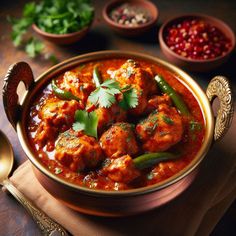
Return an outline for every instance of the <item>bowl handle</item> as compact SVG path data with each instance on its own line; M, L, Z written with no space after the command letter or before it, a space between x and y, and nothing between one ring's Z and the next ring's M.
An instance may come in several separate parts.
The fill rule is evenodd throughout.
M3 101L5 112L9 121L16 130L16 126L17 122L20 118L21 107L19 103L19 98L17 93L17 89L19 84L21 81L24 83L26 90L29 90L33 84L34 83L34 79L32 71L29 65L25 62L19 62L10 66L6 75L4 79L3 90Z
M215 142L221 139L226 133L230 126L232 121L234 111L233 102L233 94L231 86L228 79L226 77L222 76L215 76L210 82L207 88L206 93L207 96L211 104L212 104L215 98L218 97L220 104L219 110L218 110L215 123L214 138Z

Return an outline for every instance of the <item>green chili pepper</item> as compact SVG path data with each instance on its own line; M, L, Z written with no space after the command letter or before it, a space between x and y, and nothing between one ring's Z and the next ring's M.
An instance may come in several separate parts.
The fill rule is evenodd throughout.
M71 93L72 92L66 91L61 89L56 85L54 80L52 80L51 85L52 89L56 96L60 98L60 99L67 100L75 100L79 102L80 100L81 102L81 99Z
M176 107L180 112L181 114L186 115L190 115L190 113L186 105L182 99L176 92L164 79L164 78L158 75L156 75L154 79L157 81L158 85L163 93L165 93L170 96L173 102Z
M173 160L179 157L179 155L167 152L159 152L157 153L152 153L144 154L133 159L133 162L136 168L140 169L144 169L152 166L160 162L165 161Z
M98 69L98 66L95 66L93 70L93 79L97 88L98 87L101 85L102 81L100 73Z

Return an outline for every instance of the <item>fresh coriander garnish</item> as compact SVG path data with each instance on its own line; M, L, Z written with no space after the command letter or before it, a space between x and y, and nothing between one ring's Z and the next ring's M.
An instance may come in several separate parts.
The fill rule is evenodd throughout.
M116 102L115 95L120 93L120 88L118 82L112 79L108 80L107 80L98 86L97 89L92 92L88 98L90 102L101 107L109 108L110 106Z
M136 89L134 87L133 89L131 85L128 85L122 88L120 88L119 83L113 79L109 79L101 83L102 80L101 75L98 69L98 66L95 66L93 70L93 79L95 84L97 88L90 95L88 99L91 103L97 106L108 108L113 104L116 103L116 99L115 95L118 94L122 94L123 97L122 100L117 104L121 107L126 110L130 108L135 108L138 104L138 97Z
M135 88L133 88L129 85L130 86L127 86L121 90L123 94L123 99L119 102L119 106L123 108L125 110L127 110L131 108L135 108L138 104L138 99L137 92Z
M169 117L165 115L162 116L163 121L167 124L172 125L174 124L174 121Z
M75 122L73 125L73 129L76 131L84 131L85 134L97 138L97 133L98 117L95 111L91 112L90 113L84 110L77 110L75 113Z

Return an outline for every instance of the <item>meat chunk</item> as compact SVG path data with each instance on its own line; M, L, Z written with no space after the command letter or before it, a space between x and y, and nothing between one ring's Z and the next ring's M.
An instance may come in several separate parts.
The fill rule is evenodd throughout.
M130 109L130 113L135 114L133 115L138 115L142 114L145 110L147 105L148 99L148 97L157 92L157 86L155 80L152 78L154 77L152 72L150 68L142 68L138 63L133 60L129 59L128 61L121 66L121 68L117 70L110 73L112 78L119 82L120 86L123 87L127 85L131 85L132 87L136 89L138 96L138 106L132 109Z
M132 158L128 155L124 155L116 159L111 159L109 164L104 167L102 171L103 173L104 174L108 176L111 180L118 182L124 183L128 183L140 176L140 171L135 168Z
M81 82L79 78L80 76L84 76L85 75L74 73L76 72L70 71L68 71L64 74L62 83L60 84L60 88L70 92L82 100L83 104L85 103L89 95L95 88L94 84L91 82L92 83L85 82ZM92 75L88 75L90 76L90 79L88 80L92 81Z
M171 107L172 103L170 96L166 94L165 94L161 96L155 95L157 96L154 96L148 100L148 107L147 109L149 112L155 110L159 107L160 104L166 104Z
M67 101L63 101L56 98L51 98L47 99L42 107L39 112L39 117L41 120L37 129L36 134L34 140L39 146L39 147L43 147L47 144L47 151L51 151L53 149L54 145L54 141L59 131L62 132L69 128L72 124L74 120L74 115L76 110L81 108L80 104L76 101L75 100Z
M66 166L75 172L80 171L87 169L95 168L104 158L101 148L95 138L84 135L71 129L60 134L57 141L55 149L55 157L61 164Z
M116 158L126 154L133 155L137 154L139 150L137 142L134 133L133 129L131 124L122 122L124 123L116 123L110 127L107 131L103 133L100 139L100 144L103 150L107 157L114 158Z
M164 151L168 149L180 141L182 137L183 131L183 124L182 119L180 115L174 107L171 107L166 104L161 104L156 111L150 114L146 119L139 123L136 127L136 132L143 144L143 148L145 151L152 152Z
M116 104L114 104L109 108L100 107L95 110L95 111L98 117L98 132L101 133L106 129L113 123L116 122L120 122L125 120L126 118L126 111L125 111Z
M58 98L50 98L46 100L46 101L39 112L39 117L42 121L46 121L50 124L55 127L60 127L64 125L71 126L74 120L74 115L76 110L78 109L82 109L81 105L76 101L74 100L67 101L56 99Z

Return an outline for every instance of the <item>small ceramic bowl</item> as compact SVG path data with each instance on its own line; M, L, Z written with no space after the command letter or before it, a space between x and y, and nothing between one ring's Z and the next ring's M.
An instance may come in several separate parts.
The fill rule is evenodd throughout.
M135 36L140 35L149 30L156 24L159 15L157 7L151 2L150 1L136 0L113 0L106 4L103 10L103 17L105 21L111 28L113 30L117 33L124 36ZM144 12L146 12L149 17L149 19L147 22L138 24L139 25L127 25L120 23L117 22L111 18L111 14L113 10L117 9L124 4L128 4L129 7L134 8L141 10L140 9Z
M209 71L221 65L227 61L235 46L235 36L231 28L222 21L218 19L211 16L200 14L192 14L190 15L183 15L175 17L165 22L161 27L159 31L159 41L161 49L164 55L168 58L170 62L180 67L194 71L204 72L205 71ZM228 49L222 55L212 58L208 58L194 59L189 56L185 54L181 55L174 51L173 48L177 44L172 45L172 50L167 44L167 32L172 26L189 19L195 19L200 20L209 25L221 31L223 35L227 37L230 43ZM193 46L192 41L189 45ZM177 35L175 38L176 39Z
M33 24L32 27L35 32L40 36L45 39L53 43L62 45L66 45L74 43L80 40L81 39L86 35L90 28L91 24L85 27L79 31L71 33L65 34L54 34L43 31L35 24Z

